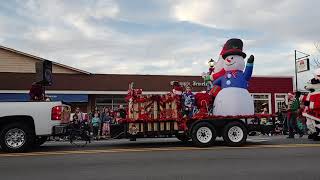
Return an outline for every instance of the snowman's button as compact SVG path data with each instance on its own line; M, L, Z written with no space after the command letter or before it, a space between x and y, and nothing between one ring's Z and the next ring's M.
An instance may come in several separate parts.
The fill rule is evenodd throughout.
M227 78L231 79L229 78L231 78L231 74L227 74Z
M230 85L231 83L230 79L229 81L228 79L226 82L227 85Z

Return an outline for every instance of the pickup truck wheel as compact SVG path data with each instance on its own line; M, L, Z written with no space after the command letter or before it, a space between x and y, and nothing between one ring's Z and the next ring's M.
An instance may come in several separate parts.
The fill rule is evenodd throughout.
M14 124L9 124L5 126L4 127L0 133L0 145L3 151L10 152L22 152L26 151L33 145L34 141L34 134L32 129L28 126L23 124L16 123Z
M238 122L230 122L224 127L223 134L223 138L225 142L228 146L239 146L243 145L246 141L247 137L247 130L245 126L242 123Z
M214 126L207 122L201 122L197 124L192 128L192 134L191 136L193 144L199 147L207 147L212 145L216 138L216 131L214 127Z

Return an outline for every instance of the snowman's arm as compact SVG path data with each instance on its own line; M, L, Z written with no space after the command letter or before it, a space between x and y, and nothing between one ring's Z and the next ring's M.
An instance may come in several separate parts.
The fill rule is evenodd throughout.
M244 75L245 80L249 81L252 75L253 69L253 63L247 63L246 66L245 70Z
M213 80L213 85L216 85L221 86L222 78L221 76L220 78L219 78L214 81Z

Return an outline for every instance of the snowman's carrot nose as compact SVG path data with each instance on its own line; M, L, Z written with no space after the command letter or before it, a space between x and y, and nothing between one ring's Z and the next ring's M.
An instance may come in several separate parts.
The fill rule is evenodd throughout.
M230 59L226 59L226 60L229 64L231 61Z

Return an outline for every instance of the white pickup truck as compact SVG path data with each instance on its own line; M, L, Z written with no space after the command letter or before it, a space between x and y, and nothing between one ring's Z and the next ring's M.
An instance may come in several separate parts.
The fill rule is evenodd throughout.
M50 135L51 136L62 135L66 129L66 123L68 123L70 118L70 106L65 105L61 102L0 102L0 145L2 150L8 152L23 152L29 150L33 147L38 146L44 143Z

